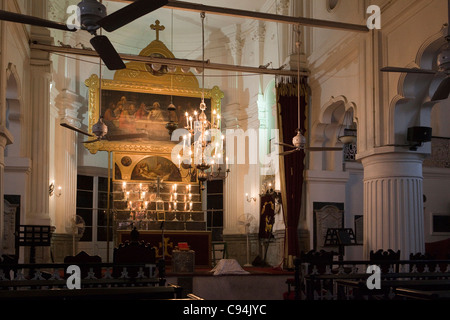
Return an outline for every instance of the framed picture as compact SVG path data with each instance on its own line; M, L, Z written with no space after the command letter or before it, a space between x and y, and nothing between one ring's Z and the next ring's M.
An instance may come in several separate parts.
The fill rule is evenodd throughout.
M210 121L215 121L216 115L220 114L223 94L217 86L210 89L202 89L198 87L198 82L193 83L192 78L185 75L167 74L156 78L148 72L145 66L134 65L132 70L119 70L113 80L99 79L95 73L84 82L89 89L89 124L88 131L92 133L92 128L101 118L108 128L108 132L104 139L84 145L92 153L99 151L114 151L137 152L151 154L170 154L173 148L180 141L171 141L170 129L184 129L188 122L184 113L192 115L194 111L200 112L199 107L203 97L207 107L205 112ZM171 81L172 78L179 81ZM93 136L90 140L96 140ZM142 71L137 72L140 67Z
M170 135L167 123L171 122L176 125L173 129L181 129L185 128L189 120L185 115L186 111L190 115L194 114L194 111L199 109L201 98L136 92L132 92L112 90L102 90L102 94L100 114L108 128L108 132L113 136L119 137L123 135L132 139L138 139L141 141L170 141ZM211 106L210 99L205 99L207 117L211 120ZM134 138L133 134L143 134L143 139L138 135ZM169 105L173 105L175 110L169 109Z

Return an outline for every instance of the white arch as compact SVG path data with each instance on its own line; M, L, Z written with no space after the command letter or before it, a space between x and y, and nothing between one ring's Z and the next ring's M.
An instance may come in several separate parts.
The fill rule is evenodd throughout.
M432 110L440 101L434 102L430 101L439 84L442 79L434 75L418 74L401 74L398 81L397 90L398 94L391 100L389 108L389 124L392 129L387 138L388 143L400 145L407 143L406 138L407 128L414 126L420 126L431 127L431 122ZM411 68L437 69L437 56L440 50L447 42L444 35L447 34L447 28L443 28L424 42L419 49L414 62L409 63L406 67Z

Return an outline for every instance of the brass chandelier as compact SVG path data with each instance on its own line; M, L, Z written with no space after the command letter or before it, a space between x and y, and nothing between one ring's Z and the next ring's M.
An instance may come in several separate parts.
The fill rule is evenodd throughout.
M204 23L205 13L201 12L202 30L202 59L203 63L202 72L202 99L199 107L200 111L195 110L192 115L185 111L187 134L183 136L183 147L181 154L177 154L179 168L189 169L186 177L197 174L197 178L201 185L201 188L204 189L203 183L207 180L220 177L227 178L230 171L228 167L228 158L225 157L225 163L226 167L224 176L222 173L224 161L224 141L225 137L221 132L221 118L219 113L214 109L211 115L211 120L209 120L205 112L207 108L205 101L204 86L204 46Z

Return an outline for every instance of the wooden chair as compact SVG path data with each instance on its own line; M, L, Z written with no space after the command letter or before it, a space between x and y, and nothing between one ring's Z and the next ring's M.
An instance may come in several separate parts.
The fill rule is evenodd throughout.
M412 262L411 264L410 262L410 272L415 264L417 271L421 273L424 272L425 266L426 265L428 266L429 272L434 272L436 269L436 263L416 263ZM410 260L412 261L417 260L428 260L428 261L432 260L436 260L436 256L431 254L426 253L424 254L420 253L416 253L416 254L411 253L409 259Z
M64 263L76 265L80 267L81 275L81 279L85 279L90 271L91 267L94 275L97 279L102 279L102 270L101 266L83 265L86 264L101 264L102 260L100 256L97 255L93 256L88 255L85 251L81 251L81 252L74 256L66 256L64 259ZM67 273L66 276L70 276Z
M392 264L394 264L395 268L394 268L393 272L398 273L399 271L399 263L393 263L391 262L399 261L400 259L400 249L396 252L391 249L384 251L381 249L375 252L373 250L371 251L370 252L370 264L377 265L381 268L381 272L384 273L389 273L389 270Z
M150 246L151 245L142 241L128 241L121 244L116 248L114 248L113 259L113 264L135 264L139 263L146 264L156 264L156 252L155 248ZM138 276L139 267L127 267L128 276L131 278ZM115 266L113 269L113 277L120 277L123 269ZM143 270L146 277L150 277L148 268L144 268Z
M308 267L307 274L311 274L315 268L319 274L324 274L326 271L326 267L329 266L331 271L332 266L333 258L336 254L335 252L330 252L322 250L318 251L312 250L306 253L301 251L299 259L301 263L309 263Z

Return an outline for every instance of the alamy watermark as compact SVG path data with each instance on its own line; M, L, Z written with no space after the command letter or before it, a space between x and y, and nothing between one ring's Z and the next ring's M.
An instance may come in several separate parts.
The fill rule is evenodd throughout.
M79 266L75 265L70 265L67 269L67 274L70 274L66 281L66 285L69 290L77 289L81 289L81 270Z
M381 268L375 265L371 265L367 267L366 273L371 274L366 281L366 285L369 290L374 290L374 289L378 290L381 289Z
M367 24L368 29L372 30L375 29L381 29L381 10L379 6L375 5L371 5L367 8L366 12L367 14L371 14L367 20L366 24Z

